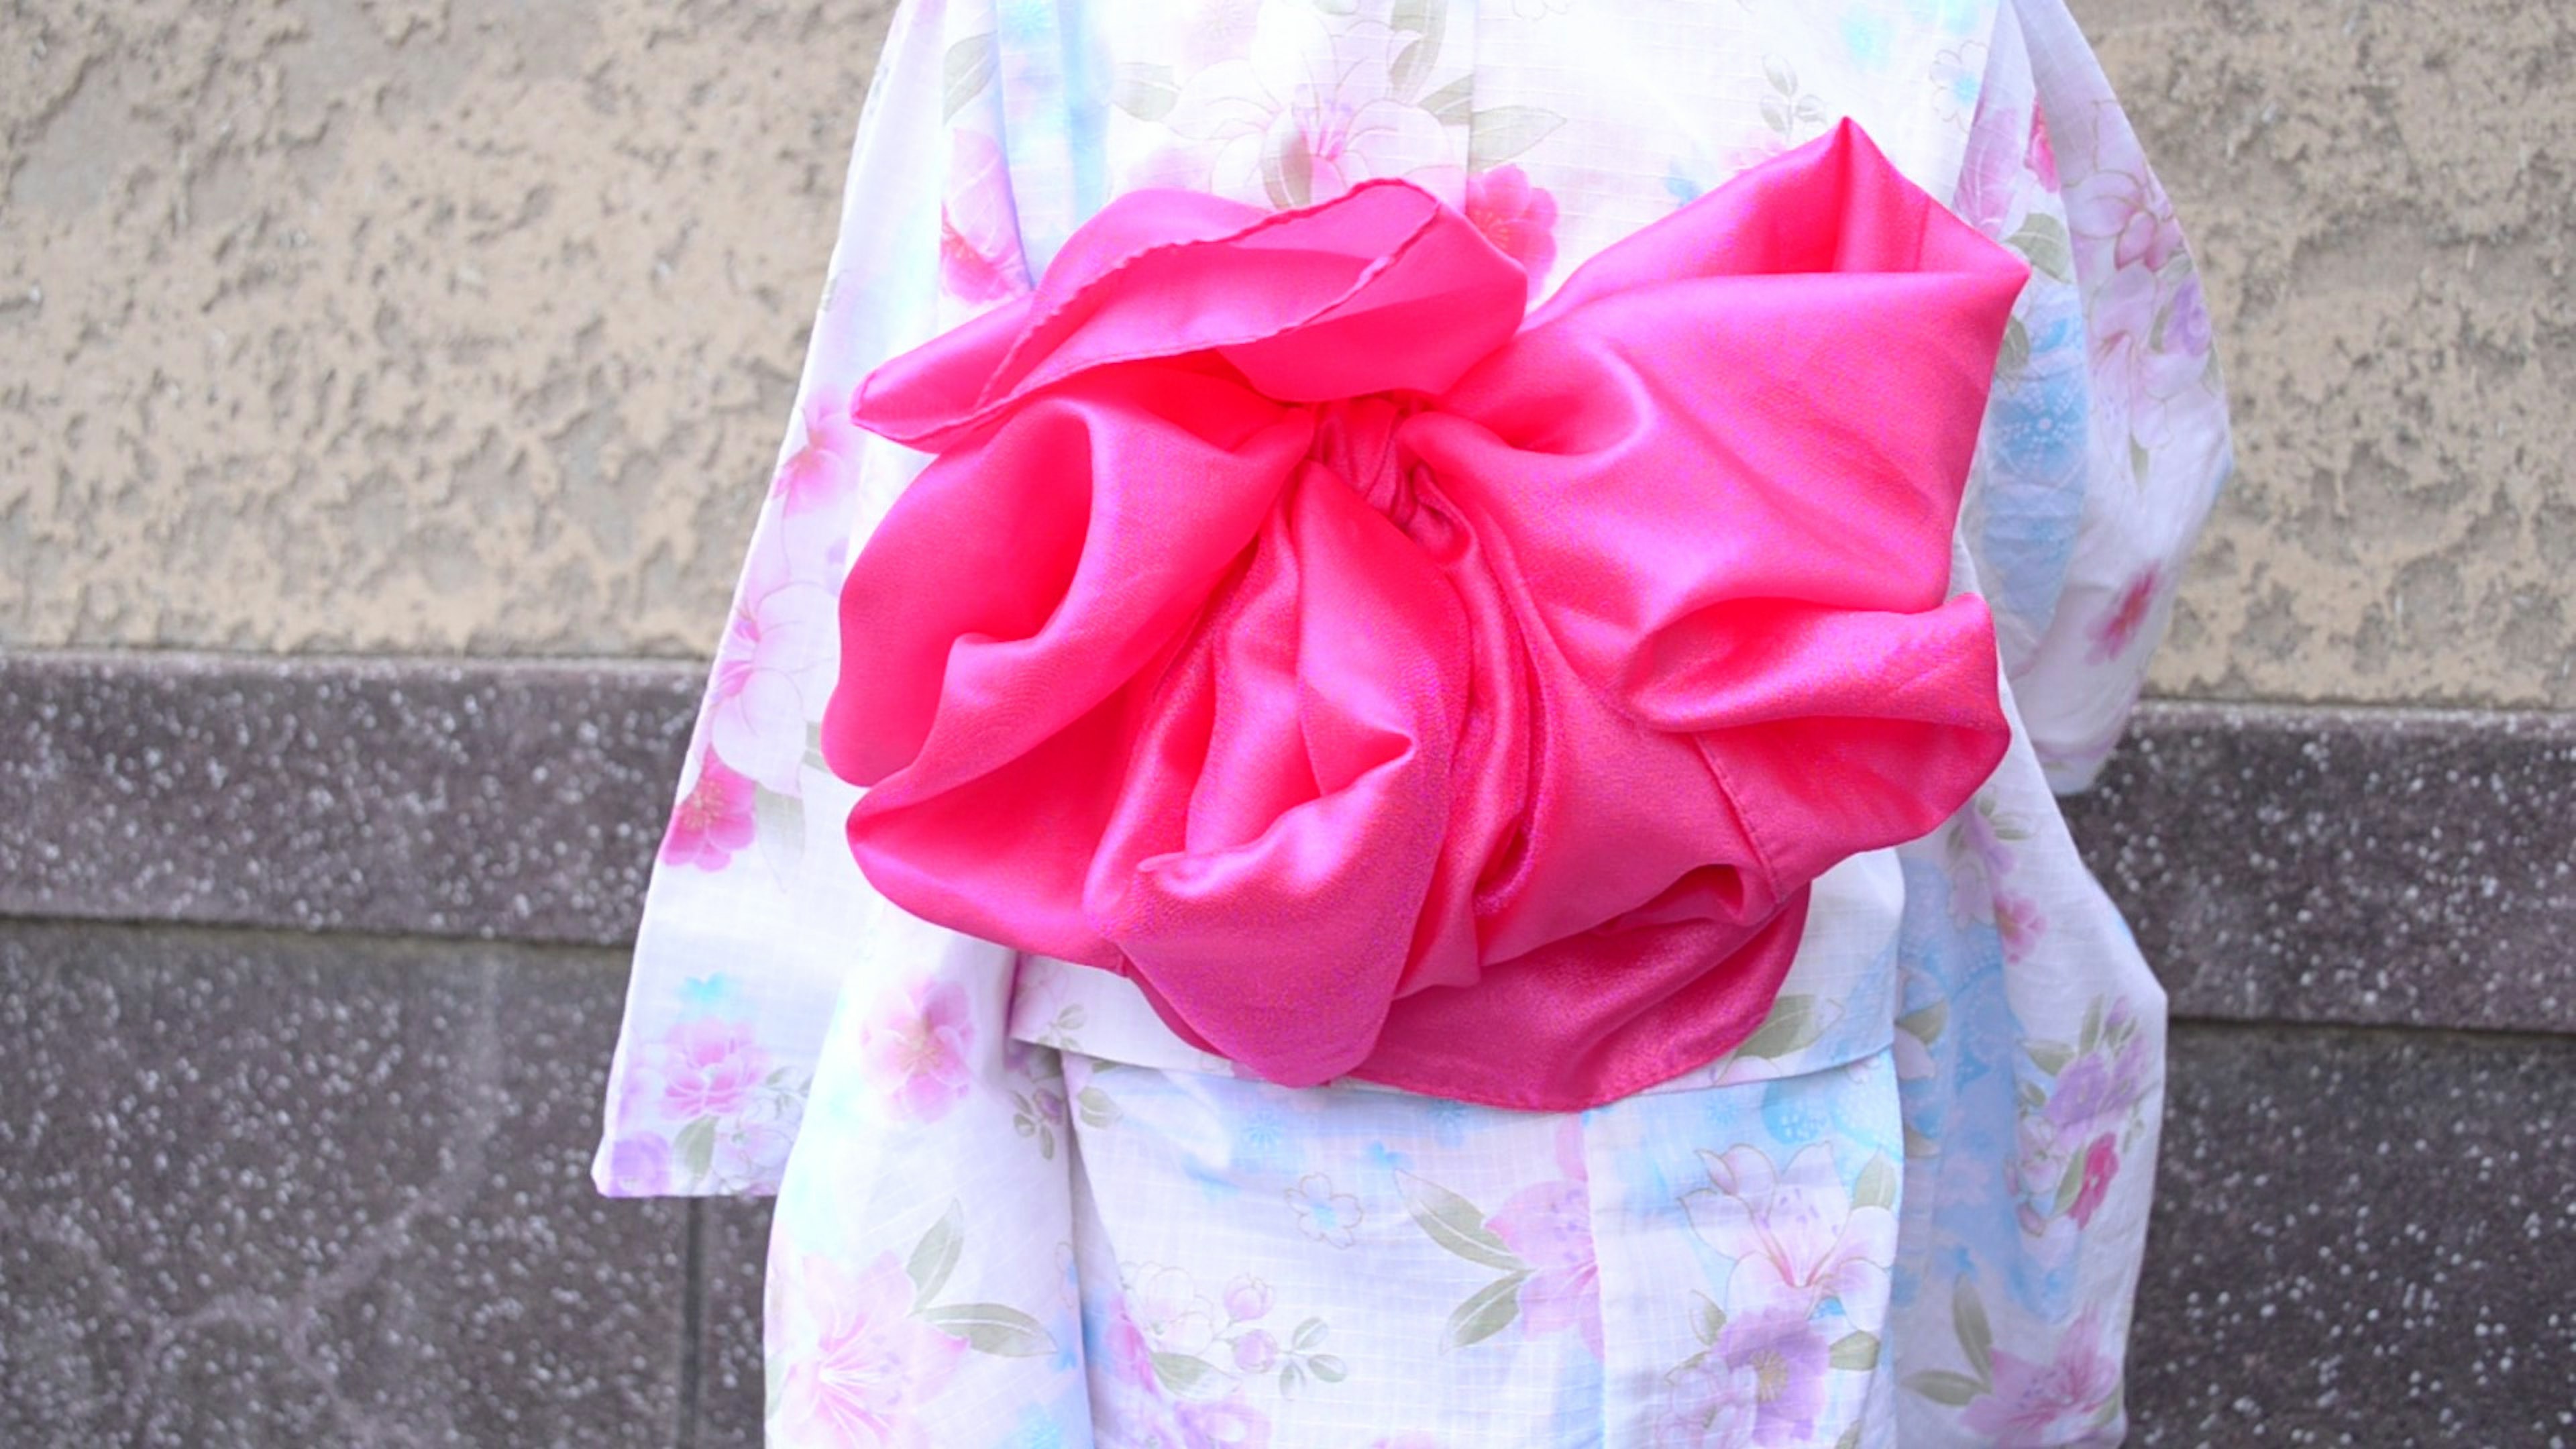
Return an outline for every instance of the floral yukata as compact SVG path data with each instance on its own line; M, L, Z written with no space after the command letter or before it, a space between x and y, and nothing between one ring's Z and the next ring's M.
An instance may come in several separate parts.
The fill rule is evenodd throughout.
M2123 1434L2122 1368L2163 1093L2164 1000L2118 916L2075 856L2052 792L2082 787L2117 742L2191 542L2229 465L2224 409L2200 284L2166 201L2061 0L1698 0L1610 5L1598 0L909 0L898 13L860 128L839 242L783 458L762 508L648 897L596 1175L612 1195L776 1195L768 1290L768 1437L774 1445L1031 1446L1661 1446L2113 1443ZM1758 1026L1719 1059L1581 1112L1507 1110L1357 1081L1283 1088L1187 1042L1123 976L999 945L910 916L869 887L843 831L860 796L826 761L844 579L927 458L852 423L859 383L894 357L1028 295L1083 224L1129 192L1171 186L1288 213L1397 178L1457 209L1545 302L1590 259L1849 119L1906 179L2028 267L2002 336L1956 533L1950 581L1991 610L2009 747L1966 804L1920 839L1847 857L1816 879L1787 971Z

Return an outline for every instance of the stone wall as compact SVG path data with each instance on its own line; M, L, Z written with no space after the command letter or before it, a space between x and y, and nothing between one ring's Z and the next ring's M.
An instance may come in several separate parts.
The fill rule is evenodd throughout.
M583 1179L633 916L703 665L779 433L836 213L844 152L888 7L761 0L21 0L0 18L0 1033L0 1444L756 1444L761 1216L755 1205L602 1202ZM2408 6L2361 0L2078 0L2209 269L2243 465L2190 576L2140 733L2072 820L2174 993L2174 1090L2129 1394L2142 1444L2576 1440L2576 874L2576 285L2576 9L2547 0Z

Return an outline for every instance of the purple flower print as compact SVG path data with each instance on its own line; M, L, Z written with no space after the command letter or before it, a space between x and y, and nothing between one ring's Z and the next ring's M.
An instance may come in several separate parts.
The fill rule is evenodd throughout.
M2106 1352L2095 1314L2085 1314L2068 1327L2052 1363L2032 1363L1999 1348L1992 1352L1992 1384L1986 1393L1967 1405L1962 1418L1965 1427L2000 1443L2063 1444L2111 1442L2103 1431L2121 1383L2116 1356Z
M2199 275L2195 272L2183 280L2169 304L2161 340L2169 351L2195 358L2206 357L2212 348L2212 325Z
M768 1055L758 1043L750 1023L703 1018L675 1024L664 1040L663 1109L668 1118L684 1121L707 1116L724 1117L739 1114L771 1067Z
M779 1389L778 1424L804 1442L824 1442L880 1449L938 1449L920 1420L921 1407L946 1387L967 1345L912 1317L913 1284L893 1254L882 1255L860 1272L812 1254L804 1258L794 1291L782 1295L778 1338L787 1367Z
M1729 1319L1710 1355L1734 1369L1751 1371L1755 1413L1754 1444L1808 1443L1827 1396L1826 1376L1830 1370L1829 1348L1816 1323L1794 1304L1778 1304L1740 1313Z
M1711 1186L1683 1195L1682 1204L1703 1241L1738 1258L1728 1292L1736 1311L1774 1306L1804 1317L1831 1297L1855 1327L1874 1332L1884 1320L1897 1235L1896 1216L1883 1206L1856 1206L1843 1184L1830 1147L1818 1144L1804 1148L1779 1170L1755 1146L1739 1145L1722 1154L1701 1153Z
M751 843L755 832L753 782L726 765L711 748L703 752L697 777L674 809L659 856L664 864L713 871L725 868L734 854Z
M668 1143L659 1134L639 1133L618 1138L610 1151L608 1192L620 1196L655 1196L669 1189L670 1152Z
M2134 1036L2122 1035L2117 1046L2106 1045L2073 1060L2056 1076L2044 1113L2059 1140L2073 1141L2106 1124L2123 1118L2146 1095L2149 1061L2146 1045Z
M1712 1352L1670 1376L1667 1405L1657 1424L1656 1449L1748 1449L1755 1444L1759 1412L1760 1373L1753 1365L1728 1363Z

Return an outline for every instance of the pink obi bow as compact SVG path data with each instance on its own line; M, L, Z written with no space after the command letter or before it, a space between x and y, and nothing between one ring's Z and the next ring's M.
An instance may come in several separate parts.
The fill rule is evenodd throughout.
M1525 319L1526 275L1458 213L1406 182L1371 182L1325 204L1273 215L1191 192L1132 192L1073 235L1036 290L878 369L853 403L860 426L936 455L855 561L841 601L842 658L821 742L835 772L870 789L846 827L859 866L893 902L934 923L1132 977L1177 1033L1267 1079L1305 1086L1346 1074L1455 1099L1547 1110L1593 1106L1709 1062L1763 1022L1802 935L1809 881L1847 855L1921 836L1972 796L2007 746L1990 615L1974 596L1949 597L1951 536L2000 338L2026 269L1903 179L1849 123L1603 250Z

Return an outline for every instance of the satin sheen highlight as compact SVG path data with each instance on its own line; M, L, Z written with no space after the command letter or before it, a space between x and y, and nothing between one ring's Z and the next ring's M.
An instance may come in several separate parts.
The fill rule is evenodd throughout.
M1328 203L1273 215L1192 192L1132 191L1077 230L1033 292L884 365L852 402L859 426L936 455L854 562L841 598L841 669L821 735L830 768L868 789L846 826L856 863L890 900L933 923L1132 977L1178 1034L1269 1080L1304 1086L1347 1075L1465 1101L1564 1111L1603 1103L1714 1060L1762 1023L1803 931L1809 881L1846 856L1920 836L1969 799L2007 747L1991 619L1975 596L1949 597L1952 533L2002 331L2026 268L1910 185L1849 122L1601 252L1526 317L1527 276L1459 214L1407 182L1369 182Z

